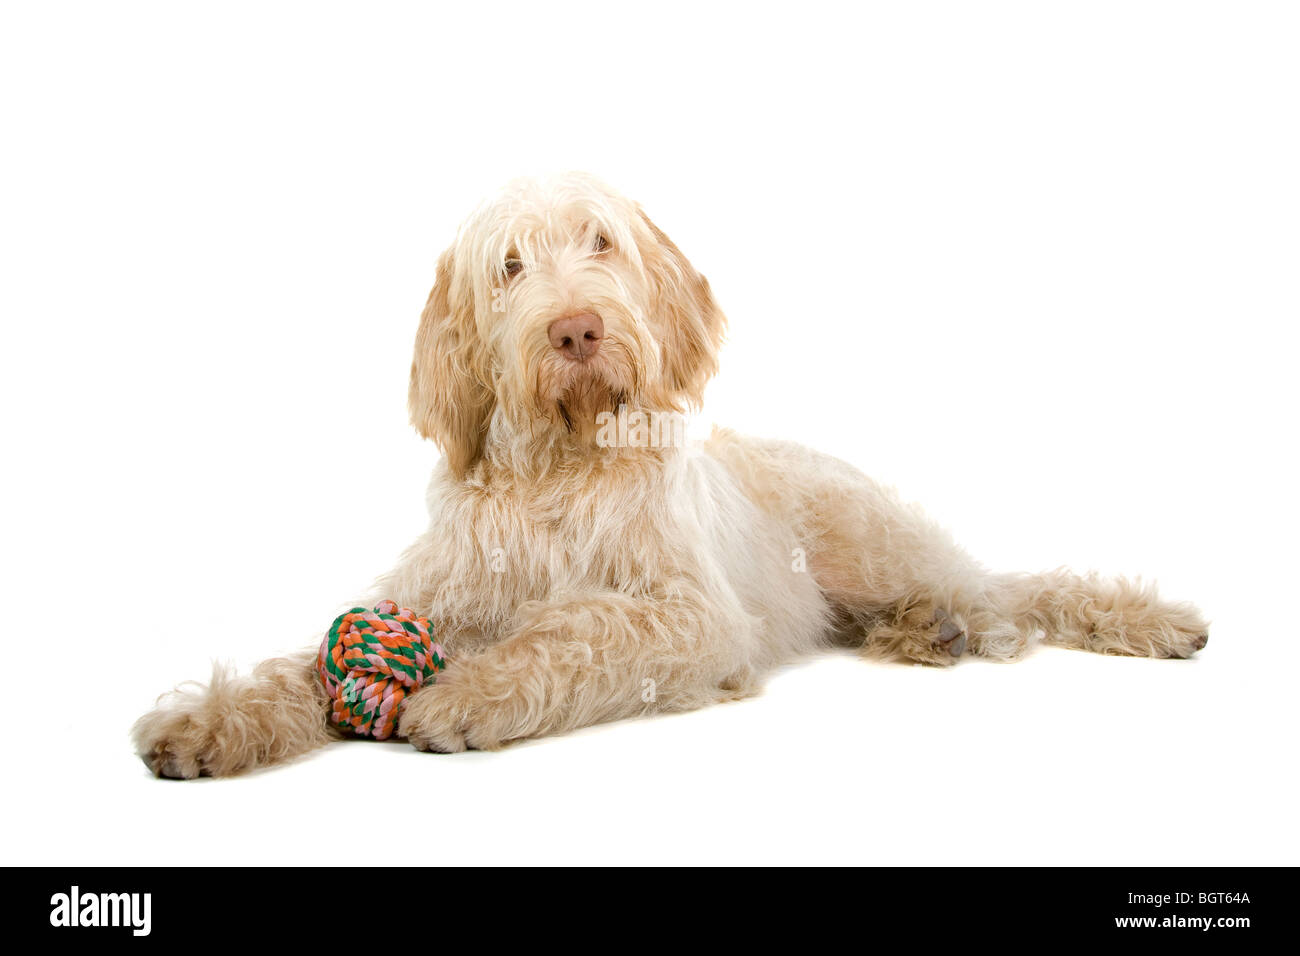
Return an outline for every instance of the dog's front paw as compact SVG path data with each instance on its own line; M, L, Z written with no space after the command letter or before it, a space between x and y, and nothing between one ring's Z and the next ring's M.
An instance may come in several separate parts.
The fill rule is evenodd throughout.
M464 667L453 667L439 675L436 683L419 691L405 702L397 733L404 737L418 750L451 753L472 749L488 750L500 747L504 741L522 735L508 699L490 699L477 688Z
M290 657L265 661L248 677L238 677L224 667L217 667L208 686L190 683L161 698L159 705L139 719L131 731L136 751L150 771L161 777L184 779L230 775L299 755L338 736L326 724L329 703L315 670L315 650Z
M176 779L189 779L213 775L213 767L219 760L220 748L215 735L199 714L186 707L159 707L140 719L132 730L136 752L155 776Z

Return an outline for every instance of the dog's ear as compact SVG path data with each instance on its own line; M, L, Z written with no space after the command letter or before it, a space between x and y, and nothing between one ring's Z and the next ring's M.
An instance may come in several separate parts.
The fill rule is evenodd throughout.
M652 310L664 327L663 354L665 382L670 390L684 396L691 405L700 406L705 386L718 369L718 353L726 327L726 319L713 297L707 280L700 274L667 236L638 208L638 213L655 239L650 248L641 250L642 259L652 283Z
M473 292L466 281L458 281L451 249L439 259L434 285L424 310L416 337L407 404L413 425L421 435L436 442L443 451L452 472L461 478L480 456L494 400L486 369L487 351L476 330Z

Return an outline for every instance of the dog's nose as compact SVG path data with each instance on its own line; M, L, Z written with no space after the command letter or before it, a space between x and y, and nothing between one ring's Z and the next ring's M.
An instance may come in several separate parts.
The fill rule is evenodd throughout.
M549 343L571 361L583 361L594 355L599 349L604 330L601 318L596 314L587 312L558 319L550 324L547 331Z

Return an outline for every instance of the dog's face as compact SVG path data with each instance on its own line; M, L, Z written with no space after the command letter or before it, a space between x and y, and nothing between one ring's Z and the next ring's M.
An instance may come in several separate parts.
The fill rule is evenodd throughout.
M556 179L517 181L470 218L439 261L436 278L417 333L409 396L413 425L443 448L452 471L461 476L483 453L486 442L524 434L535 437L551 431L583 439L594 433L597 414L623 405L650 412L681 411L700 402L706 381L714 374L725 321L703 277L636 205L586 175L570 174Z

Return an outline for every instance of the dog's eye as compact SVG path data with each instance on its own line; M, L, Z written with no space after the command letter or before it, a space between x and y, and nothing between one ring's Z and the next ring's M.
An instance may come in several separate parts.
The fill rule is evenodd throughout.
M508 277L513 277L517 275L522 271L523 267L521 260L515 258L505 259L505 272Z
M607 250L611 245L604 235L598 234L595 243L595 252L599 253Z

